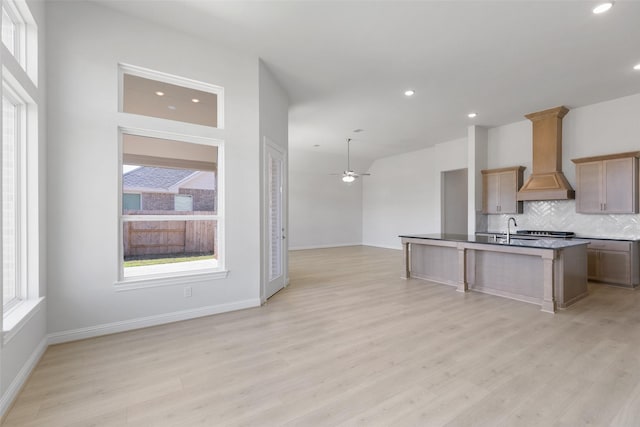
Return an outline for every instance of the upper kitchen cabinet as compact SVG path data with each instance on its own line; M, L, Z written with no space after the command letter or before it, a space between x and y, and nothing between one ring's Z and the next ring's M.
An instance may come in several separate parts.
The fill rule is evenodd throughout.
M487 170L482 170L483 182L483 213L488 214L502 214L523 213L523 201L517 201L517 193L523 182L523 172L526 167L520 166Z
M638 194L638 159L640 152L624 153L576 159L571 160L576 164L576 211L580 213L639 213Z

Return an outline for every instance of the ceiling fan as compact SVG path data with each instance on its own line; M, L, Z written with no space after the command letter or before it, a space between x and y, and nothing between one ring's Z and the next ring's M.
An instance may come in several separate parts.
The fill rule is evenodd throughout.
M346 183L350 183L354 182L357 177L362 176L369 176L369 173L361 173L355 172L351 169L350 164L350 146L351 138L347 138L347 169L341 173L330 174L333 175L342 175L342 181Z

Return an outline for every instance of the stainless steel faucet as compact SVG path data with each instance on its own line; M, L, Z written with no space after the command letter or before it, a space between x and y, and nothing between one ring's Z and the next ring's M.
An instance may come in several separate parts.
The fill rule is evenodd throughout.
M511 237L511 233L510 226L512 219L514 227L517 227L517 223L515 218L513 217L509 217L507 223L507 244L510 244Z

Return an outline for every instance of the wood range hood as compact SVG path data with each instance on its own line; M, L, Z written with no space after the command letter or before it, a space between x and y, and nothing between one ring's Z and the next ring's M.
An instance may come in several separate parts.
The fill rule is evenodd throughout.
M525 115L525 117L532 121L533 127L533 164L532 173L517 194L517 201L566 200L575 198L575 192L565 177L562 172L562 119L568 113L569 109L563 106Z

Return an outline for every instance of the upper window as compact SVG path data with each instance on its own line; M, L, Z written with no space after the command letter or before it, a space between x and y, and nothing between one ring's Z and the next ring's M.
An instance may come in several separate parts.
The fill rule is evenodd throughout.
M2 9L2 41L7 48L11 54L15 56L19 49L17 43L19 40L19 36L17 33L18 27L12 18L7 10L7 8L3 6Z
M34 19L30 12L26 2L13 0L2 0L2 42L9 52L17 61L21 67L25 70L32 81L37 82L37 27Z
M197 82L181 80L177 83L175 78L168 77L164 80L159 80L156 76L150 77L148 72L128 66L122 66L122 97L121 108L122 112L177 121L218 128L222 128L222 88Z

